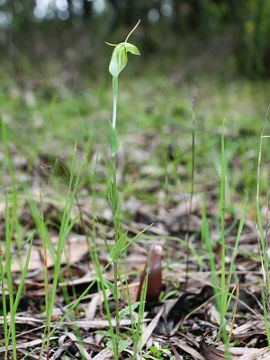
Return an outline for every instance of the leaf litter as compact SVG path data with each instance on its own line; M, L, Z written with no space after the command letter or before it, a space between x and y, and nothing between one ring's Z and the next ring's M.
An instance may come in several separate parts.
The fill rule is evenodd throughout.
M161 358L221 360L225 358L223 345L218 335L219 317L215 303L207 252L201 242L202 210L202 198L199 193L194 196L191 215L187 205L188 194L177 183L166 190L163 185L164 173L158 165L139 166L142 156L156 147L156 138L145 150L144 138L140 138L137 145L135 139L132 152L119 156L119 177L125 189L132 187L132 196L123 196L123 227L128 233L128 239L147 228L127 250L122 262L122 273L127 275L129 295L134 304L138 301L148 268L148 285L142 333L143 357L151 359L151 349L156 343L169 349ZM90 255L93 227L96 223L96 244L100 261L105 269L104 278L109 282L113 280L110 259L104 245L104 236L108 245L113 245L112 215L101 194L104 187L101 181L95 216L89 194L82 188L78 196L78 203L72 210L72 228L68 236L61 261L62 275L53 312L52 327L56 326L55 334L51 336L52 346L46 356L50 359L72 358L101 359L112 359L112 352L106 346L109 323L105 316L104 303ZM239 285L239 298L231 337L230 350L232 359L270 359L268 352L260 285L262 276L256 228L251 219L246 219L238 250L234 275ZM21 299L15 319L17 331L17 350L19 358L39 358L45 322L44 253L39 235L35 232L28 270ZM53 247L57 246L60 220L63 209L63 201L48 187L48 177L55 178L69 171L61 161L56 161L54 157L41 154L42 162L50 162L49 174L45 175L28 166L21 155L14 166L27 175L23 179L32 179L38 175L43 194L41 203L39 193L32 192L31 197L42 210ZM19 249L15 237L12 242L12 268L15 293L19 286L21 265L26 260L28 244ZM21 196L18 208L18 220L23 228L23 238L27 239L27 234L35 229L35 223L25 196ZM228 270L240 216L236 214L226 213L226 241L228 245L226 263ZM214 220L218 211L216 194L210 189L207 193L207 215L210 220L211 239L217 240L220 236ZM76 320L68 314L64 320L59 322L67 313L68 306L60 289L65 289L73 303L92 284L91 288L74 308ZM129 336L132 324L129 311L120 322L121 333ZM5 237L5 205L0 203L0 222L1 238ZM49 255L46 259L50 287L53 280L53 260ZM123 284L119 284L122 310L127 306L128 300ZM185 262L187 251L185 237L187 233L190 237L190 252L187 278ZM121 354L123 359L133 356L132 343ZM114 308L113 297L107 289L109 304L113 314ZM125 172L130 163L134 164L134 169L126 179ZM218 245L215 249L216 263L220 262L220 250ZM233 311L237 299L233 296L229 311ZM99 175L105 172L104 164L99 165ZM79 328L81 342L74 334ZM136 318L138 309L134 308L131 314ZM62 164L54 170L55 163ZM3 315L0 320L3 327L4 321ZM6 251L2 243L3 256ZM2 345L0 352L6 351Z

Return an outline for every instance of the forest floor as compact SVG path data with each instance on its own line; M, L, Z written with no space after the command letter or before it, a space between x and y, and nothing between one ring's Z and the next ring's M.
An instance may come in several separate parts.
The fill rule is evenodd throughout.
M256 200L259 145L269 100L269 83L250 83L245 80L219 80L209 77L183 80L177 72L169 75L128 76L128 71L120 82L118 127L120 148L117 159L117 178L121 212L121 225L132 243L121 257L119 274L121 354L118 358L221 360L227 357L235 359L270 359L266 331L269 293L264 290L264 282L260 241L263 236L258 234ZM109 121L111 117L111 87L107 81L90 82L82 86L64 79L29 78L19 85L9 79L2 79L0 95L3 140L0 145L2 198L0 205L0 230L3 261L1 271L2 295L0 359L5 357L7 332L10 324L9 358L15 358L12 346L12 331L15 326L17 359L59 359L112 359L109 325L102 285L92 258L94 250L98 257L113 325L115 314L115 303L112 294L113 275L112 262L107 250L114 242L112 214L108 200ZM263 139L260 175L260 204L263 224L267 224L268 215L269 139ZM140 329L138 323L139 301L142 291L142 274L150 257L149 287ZM223 279L228 285L225 333L220 335L219 327L222 322L215 297L219 299ZM9 269L12 274L14 298L23 279L22 295L14 315L11 310ZM224 223L225 254L222 251L222 213L220 202L222 191L222 170L226 171ZM53 305L49 336L47 325L48 301L56 274L59 276ZM64 240L59 275L54 261L60 239ZM139 344L142 349L134 356L134 338L136 331L141 332ZM222 166L221 142L223 120L225 143L225 167ZM68 193L70 177L74 174L77 189L74 195L72 183ZM68 231L63 235L65 216L67 220ZM224 350L222 335L231 350ZM6 260L9 249L11 253L11 264ZM28 260L27 273L23 276L24 265ZM211 238L213 254L206 241ZM248 215L243 216L246 202ZM7 190L9 203L4 199ZM195 144L192 148L193 128ZM52 250L45 247L52 243ZM269 127L266 122L265 136Z

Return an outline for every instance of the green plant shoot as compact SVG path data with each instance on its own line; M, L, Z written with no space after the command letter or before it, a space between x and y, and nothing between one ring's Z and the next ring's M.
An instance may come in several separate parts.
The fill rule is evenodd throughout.
M109 66L109 71L112 76L113 100L113 107L112 120L110 128L111 138L111 152L112 156L116 156L118 145L116 129L117 109L118 85L118 78L120 74L123 70L127 64L128 60L128 53L135 55L140 55L139 49L134 45L128 42L128 39L138 26L140 22L140 19L138 22L128 35L125 41L118 44L113 44L106 42L109 45L114 47L112 55Z
M118 284L119 270L118 266L121 255L127 244L127 233L123 232L119 212L120 214L120 206L119 197L117 189L117 171L116 156L118 149L118 139L116 130L117 114L118 86L118 77L128 63L128 53L136 55L140 55L138 48L134 45L128 42L128 40L141 21L138 22L125 39L125 41L118 44L108 44L115 47L113 51L109 67L109 71L112 76L113 104L112 119L109 125L110 133L110 137L111 157L110 161L111 169L111 178L108 185L108 198L112 211L114 227L115 239L114 244L110 250L110 256L113 263L114 281L113 288L113 292L115 304L115 318L116 322L115 331L115 336L112 332L111 341L111 347L113 350L115 360L119 358L119 353L127 346L126 341L120 338L120 315L118 293Z

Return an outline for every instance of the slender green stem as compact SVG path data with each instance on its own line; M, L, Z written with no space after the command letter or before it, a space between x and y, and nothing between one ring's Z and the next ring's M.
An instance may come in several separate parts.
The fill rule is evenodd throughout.
M192 104L192 160L191 177L191 181L190 198L189 205L188 222L186 238L187 249L186 264L186 273L185 286L187 289L188 285L188 274L189 268L190 248L190 224L192 209L193 200L194 192L195 170L195 140L196 120L195 106L195 102L193 99Z
M114 284L114 289L115 311L115 318L116 322L115 333L115 338L116 344L117 354L118 356L119 346L120 325L119 310L118 289L118 259L113 262ZM116 157L112 155L112 167L113 189L113 196L115 204L114 208L113 209L113 217L115 237L115 244L119 239L119 234L118 217L117 200L116 200L118 196L117 191L117 186L116 165Z
M118 87L118 77L121 71L123 70L127 63L127 52L130 52L135 55L140 55L139 51L136 46L127 43L127 41L140 22L139 20L135 27L130 32L126 38L125 43L117 44L113 52L109 67L109 71L112 76L112 83L113 101L112 118L110 126L111 132L111 145L110 172L109 186L108 191L109 201L111 206L114 229L114 233L115 243L111 251L111 258L113 263L114 283L113 288L114 288L115 312L116 329L114 334L112 331L112 341L115 346L114 353L115 360L118 360L119 351L120 329L120 316L119 311L118 288L119 260L122 252L125 245L126 237L123 237L124 233L123 234L120 218L120 213L117 186L117 166L116 161L117 143L117 135L116 131L117 117Z
M16 339L15 318L14 295L13 283L11 267L11 227L10 223L9 204L9 198L7 193L6 195L6 199L5 220L5 226L6 236L5 234L6 240L5 244L6 250L6 269L8 288L9 295L10 313L10 323L9 334L11 331L12 343L13 359L15 360L17 359L16 348Z
M221 193L220 195L221 219L220 218L221 224L221 307L220 311L221 319L221 332L224 333L225 327L225 313L224 313L226 306L226 279L225 258L226 254L225 231L225 213L226 209L225 194L226 175L225 164L225 152L224 129L224 122L223 124L221 142L221 185L220 189Z
M115 130L116 128L117 110L117 106L118 88L118 79L117 77L113 77L112 79L113 95L113 106L112 121L112 125Z
M0 244L0 265L1 287L2 303L2 307L4 323L4 336L5 350L5 354L4 359L6 360L8 355L9 337L10 337L8 333L7 314L6 296L5 291L5 269L3 263L2 251L1 242Z
M191 215L193 198L194 194L194 190L195 174L195 139L196 121L195 103L195 99L192 104L193 109L192 122L192 160L191 179L191 191L189 209L189 216Z
M116 341L117 353L118 351L119 340L120 330L120 325L119 310L118 291L118 261L114 261L113 263L114 277L114 288L115 302L115 306L116 330Z
M117 190L117 173L116 156L112 152L111 156L112 176L112 188L113 192L112 197L114 200L114 205L112 210L113 214L113 218L115 237L115 244L119 238L118 213L118 207L117 209L118 204L117 197L118 197ZM113 261L114 285L114 289L115 311L115 321L116 319L115 337L117 356L118 359L119 349L120 322L119 313L118 288L118 260ZM112 125L114 129L116 129L117 113L118 86L118 78L114 76L112 80L113 92L113 106Z

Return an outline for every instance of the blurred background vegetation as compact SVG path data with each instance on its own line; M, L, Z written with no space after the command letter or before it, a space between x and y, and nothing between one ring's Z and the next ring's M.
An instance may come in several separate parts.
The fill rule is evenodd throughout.
M0 97L1 119L7 125L18 181L29 186L37 183L35 176L42 166L52 168L59 161L69 165L75 142L81 155L88 154L91 160L97 149L104 151L108 143L107 125L111 115L111 78L107 70L112 49L105 42L117 43L123 39L140 18L142 23L132 36L132 42L140 48L142 56L134 58L121 77L119 108L119 130L122 144L126 147L123 183L127 197L135 191L141 191L148 200L150 194L143 181L140 189L139 174L133 189L135 171L132 164L139 163L143 173L143 166L161 169L151 178L148 173L147 182L161 181L159 186L178 184L175 178L180 177L189 192L190 185L192 117L196 114L196 185L198 190L207 186L215 188L219 180L219 131L222 120L226 118L227 159L230 176L232 200L244 194L246 189L255 196L256 183L258 142L269 101L270 49L269 34L270 20L270 0L48 0L0 0ZM265 195L268 191L270 160L269 152L265 146L263 150L262 190ZM10 184L9 178L1 177L0 184ZM84 181L88 189L90 179L85 176ZM170 169L171 161L175 162L175 170ZM0 156L4 151L0 142ZM209 184L209 173L211 178L213 184ZM56 175L62 171L51 172Z
M137 39L144 53L151 59L162 56L161 62L168 62L172 56L184 56L187 50L190 55L190 50L204 52L210 44L215 44L214 56L227 61L227 66L242 75L254 78L269 76L270 46L268 39L270 23L270 0L115 0L0 0L0 26L1 30L0 39L2 59L7 61L19 77L19 67L26 66L28 62L40 65L52 58L56 58L65 66L76 66L77 70L93 71L93 62L98 65L103 58L104 44L105 40L119 39L119 34L124 34L136 23L138 19L142 19L141 31Z

